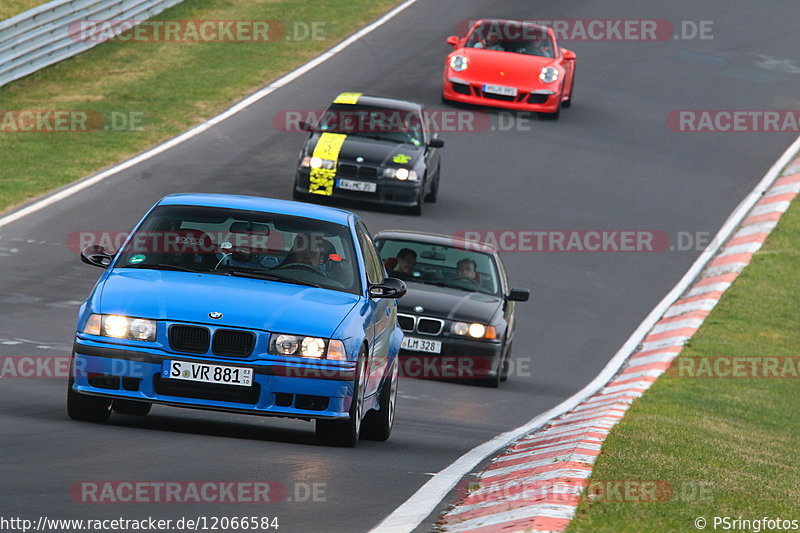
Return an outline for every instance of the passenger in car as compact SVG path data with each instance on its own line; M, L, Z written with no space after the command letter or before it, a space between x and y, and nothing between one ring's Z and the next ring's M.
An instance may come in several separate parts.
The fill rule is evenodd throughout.
M416 252L408 248L402 248L397 254L396 259L396 263L393 269L388 272L389 276L395 278L405 281L409 281L413 280L413 270L416 264L417 256Z

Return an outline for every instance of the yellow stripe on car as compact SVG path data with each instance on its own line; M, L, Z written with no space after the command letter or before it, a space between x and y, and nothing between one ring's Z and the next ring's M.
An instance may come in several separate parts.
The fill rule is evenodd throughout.
M323 133L320 137L311 156L325 160L330 160L334 162L333 168L329 169L323 168L311 168L309 176L309 192L313 194L328 195L332 195L338 160L340 150L347 136L346 134L330 133Z
M335 99L333 103L338 104L356 104L363 93L344 92L344 93L339 94L339 96Z

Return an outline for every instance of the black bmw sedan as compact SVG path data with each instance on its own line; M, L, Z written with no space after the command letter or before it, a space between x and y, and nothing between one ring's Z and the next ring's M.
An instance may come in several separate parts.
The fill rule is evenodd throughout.
M375 243L389 275L404 280L409 291L399 303L398 322L405 333L400 352L402 370L405 376L466 380L472 380L493 387L508 379L514 328L515 302L528 301L529 290L510 288L504 267L495 249L487 244L472 242L450 236L409 231L387 230L376 234Z
M445 142L430 132L422 105L407 101L366 95L359 93L341 93L313 124L303 122L301 127L310 133L299 156L293 195L298 200L328 197L406 207L414 214L421 215L423 202L436 202L440 177L440 149Z

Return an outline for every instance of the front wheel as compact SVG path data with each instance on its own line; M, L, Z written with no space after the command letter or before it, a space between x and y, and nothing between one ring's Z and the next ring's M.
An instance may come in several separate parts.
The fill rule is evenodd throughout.
M365 383L366 359L366 350L362 347L356 366L356 376L351 404L349 411L349 420L333 420L317 419L316 424L316 435L319 441L328 445L344 447L355 447L359 439L363 414L364 396L363 384Z
M388 439L392 430L396 407L396 401L399 377L399 363L396 359L393 367L382 388L379 403L379 411L371 411L365 415L361 435L365 439L380 441L384 441Z
M434 203L437 201L437 197L440 179L441 163L437 164L436 177L431 185L431 189L425 197L424 200L429 203Z
M73 390L73 385L74 381L71 377L68 384L67 399L67 411L70 418L75 420L99 423L104 423L109 419L111 412L112 400L104 398L81 394Z

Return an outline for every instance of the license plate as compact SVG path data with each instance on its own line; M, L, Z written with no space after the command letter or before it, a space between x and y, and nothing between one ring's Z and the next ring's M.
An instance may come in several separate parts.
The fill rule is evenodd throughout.
M377 184L373 182L369 182L359 181L344 179L338 179L337 182L337 186L342 189L363 192L368 192L372 193L376 192Z
M253 368L235 367L180 361L165 360L163 365L162 378L209 383L248 387L252 386L253 376Z
M437 354L441 352L441 341L432 340L413 337L404 337L401 344L401 348L406 350L433 353Z
M496 85L484 84L483 87L483 91L488 93L506 96L511 96L516 97L518 93L517 87L512 87L500 86Z

